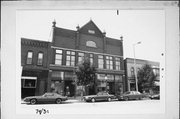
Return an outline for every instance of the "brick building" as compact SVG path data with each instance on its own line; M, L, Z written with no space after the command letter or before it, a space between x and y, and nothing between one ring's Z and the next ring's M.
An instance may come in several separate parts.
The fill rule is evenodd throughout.
M124 60L125 68L126 86L125 86L127 91L129 91L136 90L135 75L134 63L134 59L132 58L127 58ZM160 79L159 75L160 75L159 69L160 65L159 62L149 61L148 60L136 59L136 72L138 72L140 68L146 64L151 65L152 69L153 67L153 71L157 76L157 81L155 82L157 89L158 91L159 89L159 85L160 87L159 81L160 83Z
M88 23L81 27L77 26L77 30L73 30L62 28L56 26L56 22L53 22L52 31L53 29L52 38L52 42L44 42L28 40L22 39L22 56L23 76L28 76L26 72L33 72L31 76L37 77L37 85L35 91L35 95L42 94L40 93L45 91L49 92L54 91L59 93L63 95L67 95L67 91L69 92L68 96L75 96L78 88L74 82L77 79L74 72L78 65L82 60L85 57L89 58L91 64L97 68L96 77L96 82L97 84L96 91L108 90L110 94L121 93L125 90L124 83L125 85L124 74L123 51L123 43L122 39L116 39L107 37L105 32L101 32L101 31L91 19ZM38 55L39 52L43 52L43 59L44 61L42 66L37 65ZM34 58L31 65L27 64L28 60L27 56L32 57L32 51ZM90 88L88 94L92 94L91 90ZM28 55L29 51L31 53Z
M49 68L48 70L49 64L48 57L49 53L48 50L50 46L50 43L36 40L29 39L23 38L21 40L21 61L22 71L21 88L22 98L26 96L40 95L47 91L48 77L48 76Z

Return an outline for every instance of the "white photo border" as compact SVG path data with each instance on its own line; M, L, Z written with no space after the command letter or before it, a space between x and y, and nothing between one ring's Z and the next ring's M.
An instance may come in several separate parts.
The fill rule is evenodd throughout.
M130 2L122 2L114 1L110 2L104 1L90 1L84 2L80 1L64 2L56 2L58 1L51 2L45 1L47 2L2 2L2 22L1 20L2 28L2 35L1 39L2 48L2 52L1 56L2 60L2 97L2 118L32 118L37 117L42 118L46 117L53 118L57 118L61 117L66 118L83 118L87 117L98 118L133 118L131 119L140 118L147 119L151 118L164 119L178 119L179 110L179 81L178 83L179 75L179 58L179 33L178 28L179 24L177 2ZM17 81L21 76L19 72L21 72L21 65L20 58L21 54L20 43L20 39L16 37L19 35L16 32L16 14L17 10L23 10L28 10L84 10L82 9L91 10L96 9L103 10L112 9L116 10L127 9L155 10L164 10L165 14L165 46L164 56L162 56L161 66L160 67L161 71L160 78L165 79L172 79L170 80L165 80L161 81L160 87L161 93L161 97L160 110L156 114L153 110L149 110L152 112L144 112L143 110L139 110L138 113L126 112L128 113L110 113L106 114L100 113L86 113L88 112L80 113L57 113L57 108L55 107L50 108L51 113L46 115L40 116L35 114L35 109L40 108L48 108L45 106L34 106L33 108L25 107L20 104L21 100L19 92L21 92L20 85L20 81Z

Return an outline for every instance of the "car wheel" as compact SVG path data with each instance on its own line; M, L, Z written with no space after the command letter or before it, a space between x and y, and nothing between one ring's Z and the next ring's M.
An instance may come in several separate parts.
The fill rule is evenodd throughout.
M60 104L62 101L62 100L58 98L57 100L56 98L56 104Z
M108 98L109 103L111 100L111 98Z
M93 98L92 97L91 102L95 102L95 99Z
M37 100L35 99L31 99L30 102L32 104L36 104L37 102Z
M127 101L129 100L128 97L124 97L124 100Z

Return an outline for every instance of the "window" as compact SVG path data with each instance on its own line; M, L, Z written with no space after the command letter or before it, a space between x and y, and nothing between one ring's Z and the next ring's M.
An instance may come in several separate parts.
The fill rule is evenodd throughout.
M113 58L110 56L106 56L106 69L113 69Z
M104 68L103 64L104 66L104 60L102 55L98 55L98 68L99 68L103 69Z
M36 88L36 80L32 79L26 79L24 80L24 84L23 88Z
M131 67L131 76L134 77L135 76L134 71L134 67Z
M29 64L32 64L33 52L32 51L28 51L27 56L27 62L25 63Z
M62 65L62 50L56 50L55 59L55 64L58 65Z
M84 53L79 52L78 55L78 62L81 62L82 61L84 57Z
M89 54L89 58L91 66L93 63L93 54Z
M120 58L116 57L115 60L115 68L116 70L120 70Z
M87 41L86 44L86 46L91 47L97 48L95 47L97 47L95 42L93 41Z
M43 53L41 52L42 53L38 53L38 58L37 65L42 65L43 63Z
M66 51L66 66L75 66L75 52L71 51Z
M88 30L88 33L93 34L95 34L95 31L93 30Z

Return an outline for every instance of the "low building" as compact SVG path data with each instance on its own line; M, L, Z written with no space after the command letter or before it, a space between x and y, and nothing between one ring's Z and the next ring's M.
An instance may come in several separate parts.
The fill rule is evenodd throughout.
M136 90L135 74L135 70L134 59L132 58L127 58L124 60L125 68L126 85L125 88L126 86L126 91L132 91ZM136 68L136 72L137 74L140 69L141 68L145 65L147 64L152 66L154 74L157 75L157 81L155 82L156 86L156 89L158 92L160 84L159 81L160 83L160 79L159 75L160 75L159 71L160 63L158 62L151 61L139 59L135 59Z
M48 77L49 67L48 63L49 61L48 57L49 53L48 51L50 43L31 39L23 38L21 40L21 61L22 71L21 86L21 90L22 98L28 96L40 95L47 91Z

